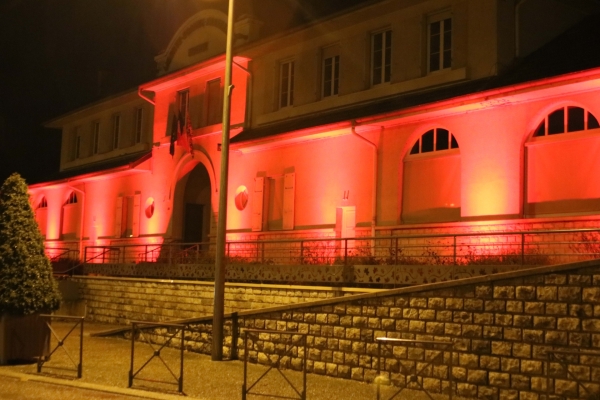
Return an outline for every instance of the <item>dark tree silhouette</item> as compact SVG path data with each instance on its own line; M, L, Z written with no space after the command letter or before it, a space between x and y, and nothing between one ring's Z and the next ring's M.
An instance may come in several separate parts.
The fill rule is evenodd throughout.
M41 311L49 312L55 310L59 307L61 298L58 286L52 275L52 266L44 251L43 239L35 219L34 213L29 202L28 188L24 179L18 174L14 173L7 178L0 189L0 314L26 315Z

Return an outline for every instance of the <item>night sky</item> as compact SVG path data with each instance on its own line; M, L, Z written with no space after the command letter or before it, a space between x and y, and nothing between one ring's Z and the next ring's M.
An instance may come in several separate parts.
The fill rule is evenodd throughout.
M20 173L28 183L36 183L59 178L60 131L42 128L43 123L111 94L130 89L156 77L156 65L153 58L164 50L172 36L180 25L208 2L225 0L0 0L0 136L2 140L0 147L0 181L15 171ZM329 13L339 9L340 5L349 6L366 0L260 0L259 5L275 1L278 7L285 3L291 14L301 11L303 19L312 18L315 14ZM103 84L99 85L99 75L104 76ZM272 19L281 23L285 18ZM237 0L238 4L250 0ZM267 14L272 10L266 7Z

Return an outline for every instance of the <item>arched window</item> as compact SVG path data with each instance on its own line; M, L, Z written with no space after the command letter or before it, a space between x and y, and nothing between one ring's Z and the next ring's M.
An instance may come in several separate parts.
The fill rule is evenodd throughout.
M38 209L47 208L48 206L46 197L44 195L38 204Z
M75 192L71 192L65 203L65 205L72 204L76 204L77 202L77 196Z
M570 106L560 108L547 115L534 132L533 137L538 137L586 130L600 128L598 121L594 115L580 107Z
M41 233L45 238L47 227L47 217L48 205L47 200L44 195L40 200L37 207L35 211L35 218Z
M461 169L459 144L451 132L443 128L435 128L427 131L418 138L404 159L402 197L402 222L407 223L427 223L434 222L455 221L460 219L461 191Z
M556 109L545 116L531 135L530 139L525 145L525 195L524 216L547 216L595 212L600 211L600 185L595 184L600 178L600 160L597 156L600 152L600 124L593 114L583 108L575 106L567 106Z
M63 240L70 240L74 239L78 237L80 228L79 226L81 215L80 216L81 211L79 206L77 196L73 190L69 195L62 208L62 228L61 232Z
M441 128L435 128L424 133L415 143L411 149L410 154L417 154L452 149L456 149L459 147L457 142L453 135L448 130Z

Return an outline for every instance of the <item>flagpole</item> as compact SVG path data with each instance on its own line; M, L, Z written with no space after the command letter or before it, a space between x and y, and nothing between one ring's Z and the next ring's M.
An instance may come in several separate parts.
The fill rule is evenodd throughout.
M212 331L213 335L212 346L212 361L222 361L223 355L224 305L225 272L226 264L225 254L226 238L227 206L228 171L229 163L229 140L231 96L233 90L232 79L232 49L233 27L234 0L229 0L227 29L226 48L225 74L223 108L220 177L218 216L216 243L214 294L214 301Z

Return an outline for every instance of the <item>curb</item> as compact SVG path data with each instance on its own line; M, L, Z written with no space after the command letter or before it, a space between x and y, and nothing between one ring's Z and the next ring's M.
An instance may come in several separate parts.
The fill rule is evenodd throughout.
M10 377L18 379L22 381L33 381L77 388L134 397L161 400L180 400L183 398L191 400L209 400L202 398L196 398L187 396L166 394L142 390L109 386L78 381L73 381L49 377L41 375L36 375L9 371L0 369L0 376Z

